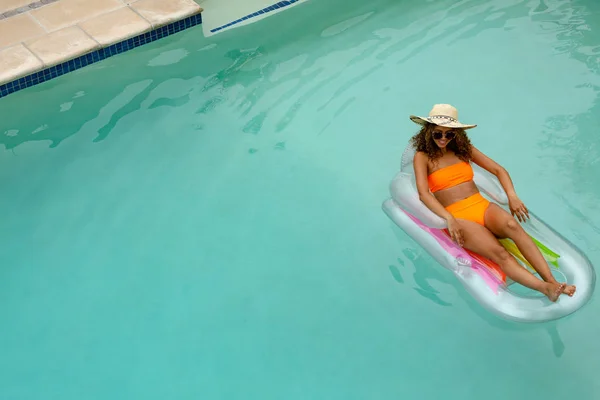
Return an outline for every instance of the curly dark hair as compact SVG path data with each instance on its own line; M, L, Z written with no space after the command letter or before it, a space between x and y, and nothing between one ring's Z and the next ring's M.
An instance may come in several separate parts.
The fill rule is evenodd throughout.
M429 158L433 162L442 156L442 151L436 144L433 139L432 134L436 125L427 122L420 130L420 131L411 138L411 142L416 151L424 152ZM455 135L454 139L449 142L447 146L448 149L455 153L456 156L463 161L468 162L472 159L471 148L471 143L464 129L454 128Z

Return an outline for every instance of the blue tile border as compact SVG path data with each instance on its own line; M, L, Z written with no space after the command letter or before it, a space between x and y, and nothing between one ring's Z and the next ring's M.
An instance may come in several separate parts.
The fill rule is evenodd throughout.
M4 97L15 92L41 83L113 56L165 37L202 23L202 17L200 13L188 17L182 20L174 22L104 48L98 49L78 57L4 84L0 85L0 98Z
M245 16L237 20L228 23L224 25L210 30L211 33L217 32L221 30L226 28L257 16L263 14L273 11L277 9L283 8L299 1L300 0L284 0L277 3L271 6L262 9L258 11L251 14Z

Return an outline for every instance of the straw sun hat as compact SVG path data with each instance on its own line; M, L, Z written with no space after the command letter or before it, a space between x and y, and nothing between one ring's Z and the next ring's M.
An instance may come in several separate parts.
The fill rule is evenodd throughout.
M435 104L430 112L428 117L424 117L412 115L409 117L412 121L423 126L426 122L445 127L454 128L470 129L476 127L477 125L464 124L458 121L458 112L456 108L448 104Z

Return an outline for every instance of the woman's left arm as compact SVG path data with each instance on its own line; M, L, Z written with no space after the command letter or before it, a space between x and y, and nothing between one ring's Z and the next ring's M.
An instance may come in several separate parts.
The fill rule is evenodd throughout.
M514 188L514 186L510 176L506 169L473 146L472 147L472 161L476 164L496 176L501 184L507 195L509 203L509 207L513 216L517 217L519 221L523 222L529 218L528 209L518 197Z

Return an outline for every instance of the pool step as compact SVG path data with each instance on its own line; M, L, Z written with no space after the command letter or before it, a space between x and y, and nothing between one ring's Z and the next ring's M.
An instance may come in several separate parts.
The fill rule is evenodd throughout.
M231 29L252 23L285 10L308 0L287 0L283 1L271 0L197 0L204 10L203 13L203 32L206 37Z

